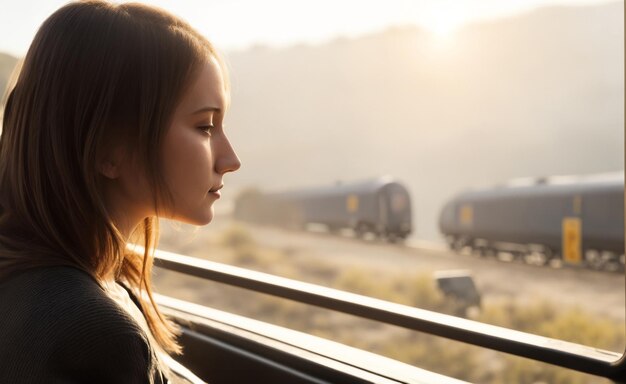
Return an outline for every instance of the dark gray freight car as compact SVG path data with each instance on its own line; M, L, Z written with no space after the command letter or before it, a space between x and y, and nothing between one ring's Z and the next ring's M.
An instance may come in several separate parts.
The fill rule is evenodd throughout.
M358 237L370 233L379 237L394 240L406 238L412 232L410 196L405 186L389 177L381 177L371 180L352 183L338 183L332 186L303 189L282 192L266 193L258 191L248 191L240 195L235 204L235 218L260 223L297 228L303 228L308 224L321 224L327 227L329 231L334 232L343 229L351 229Z
M554 261L600 268L624 268L624 178L621 174L563 179L540 179L529 185L508 186L467 192L459 195L446 204L441 212L439 226L451 248L457 250L469 249L481 255L493 255L503 251L528 262L543 264Z

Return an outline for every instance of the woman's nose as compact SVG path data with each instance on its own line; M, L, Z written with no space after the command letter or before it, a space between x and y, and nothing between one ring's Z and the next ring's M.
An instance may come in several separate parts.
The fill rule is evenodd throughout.
M222 144L221 142L218 151L218 155L216 158L215 171L220 174L237 171L241 167L241 163L230 142L226 136L224 135Z

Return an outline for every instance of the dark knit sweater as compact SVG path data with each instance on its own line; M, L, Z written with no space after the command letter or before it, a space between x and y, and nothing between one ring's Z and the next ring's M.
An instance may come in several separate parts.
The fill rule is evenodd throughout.
M118 305L106 293L89 275L77 269L66 267L53 267L32 270L0 282L0 384L35 383L112 383L125 384L166 382L156 367L156 359L144 332L131 316Z

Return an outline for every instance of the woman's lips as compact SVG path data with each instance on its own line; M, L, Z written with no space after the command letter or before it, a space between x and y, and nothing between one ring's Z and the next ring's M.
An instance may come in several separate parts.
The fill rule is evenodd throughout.
M222 184L217 187L213 188L210 191L209 189L209 194L211 194L217 197L218 199L221 195L220 190L222 189L224 185Z

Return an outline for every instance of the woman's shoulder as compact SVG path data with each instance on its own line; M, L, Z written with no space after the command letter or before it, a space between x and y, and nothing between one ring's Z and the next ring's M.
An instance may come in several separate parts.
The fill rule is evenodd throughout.
M72 267L50 267L31 270L0 283L0 361L12 361L12 366L0 367L0 377L14 369L22 374L28 370L39 372L95 372L106 375L108 370L125 371L129 376L145 375L152 365L150 351L145 335L137 324L109 297L93 278L86 273Z
M135 322L113 301L90 275L76 268L68 267L47 267L25 271L17 276L0 283L0 318L14 318L22 324L27 324L34 328L46 327L50 332L57 328L71 327L77 323L81 324L80 330L88 331L90 327L95 327L100 331L129 332L134 333L140 329ZM58 326L50 328L54 323Z

